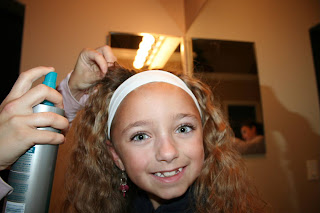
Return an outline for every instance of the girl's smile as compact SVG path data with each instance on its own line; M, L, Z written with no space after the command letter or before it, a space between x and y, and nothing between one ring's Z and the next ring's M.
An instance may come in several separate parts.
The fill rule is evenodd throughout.
M196 179L199 175L203 165L204 155L201 118L198 110L192 98L183 90L178 87L165 83L150 83L140 87L128 94L119 107L114 118L111 131L111 136L114 147L112 151L115 161L120 169L125 169L132 182L149 194L155 208L159 205L153 197L165 200L176 198L184 194L188 188Z
M183 175L185 170L185 167L180 167L180 168L169 171L161 171L154 173L153 172L153 176L155 176L156 180L162 182L166 184L170 183L174 183L180 180L180 179Z

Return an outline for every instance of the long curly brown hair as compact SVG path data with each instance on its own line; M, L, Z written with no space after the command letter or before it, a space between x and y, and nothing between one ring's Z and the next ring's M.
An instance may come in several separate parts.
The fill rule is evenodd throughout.
M135 194L137 187L129 181L130 187L129 194L124 198L119 189L121 171L115 165L107 143L107 132L108 106L112 95L119 85L137 72L117 66L108 71L103 79L95 83L91 90L91 94L83 110L78 113L78 121L74 125L75 130L74 137L75 144L66 178L67 197L64 207L64 212L106 212L110 213L121 212L130 212L130 203ZM263 212L265 204L259 197L247 176L246 170L240 155L233 149L232 142L233 134L219 107L218 103L215 99L210 88L199 80L183 75L179 75L196 96L202 111L203 132L205 156L204 166L193 187L193 196L195 201L196 212L204 213L219 212Z

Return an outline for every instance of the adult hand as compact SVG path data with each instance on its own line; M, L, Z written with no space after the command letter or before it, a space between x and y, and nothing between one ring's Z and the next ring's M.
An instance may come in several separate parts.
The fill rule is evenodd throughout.
M64 130L68 128L68 122L66 118L57 114L50 112L33 113L32 107L40 103L45 100L47 100L55 104L56 107L63 108L62 97L60 93L53 89L43 84L41 84L31 89L32 85L34 81L54 70L53 68L45 67L37 67L22 73L20 75L10 92L0 106L0 170L3 170L13 163L31 147L37 144L58 144L63 143L65 139L63 134L42 130L37 130L37 127L46 127L50 126L54 128Z
M69 87L72 95L78 100L81 98L87 88L88 88L96 81L104 77L108 70L108 64L111 65L117 60L111 50L110 46L103 46L96 49L85 48L80 54L77 61L75 68L70 77L69 82Z

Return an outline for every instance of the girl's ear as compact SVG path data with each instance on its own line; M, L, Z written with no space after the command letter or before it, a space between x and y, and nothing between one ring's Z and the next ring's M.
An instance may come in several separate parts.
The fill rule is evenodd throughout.
M124 165L121 159L115 149L112 143L108 140L106 141L108 149L112 155L113 159L113 160L116 165L120 170L124 171L125 169Z

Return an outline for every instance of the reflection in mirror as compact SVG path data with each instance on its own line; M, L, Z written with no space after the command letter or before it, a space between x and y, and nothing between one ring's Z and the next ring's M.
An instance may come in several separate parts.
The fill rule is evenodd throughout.
M117 58L118 63L125 67L129 69L136 69L143 70L160 69L172 71L181 71L182 69L181 59L180 52L180 46L181 38L177 37L169 36L165 35L144 33L135 34L115 32L110 32L107 38L107 44L112 47L113 52Z
M254 43L250 42L231 41L221 40L199 39L194 38L192 42L194 65L194 75L210 85L215 94L218 95L225 113L235 134L236 139L235 145L242 154L261 154L265 153L265 149L262 112L260 95L260 91L256 59L255 54Z

